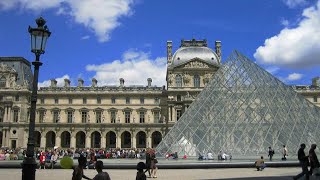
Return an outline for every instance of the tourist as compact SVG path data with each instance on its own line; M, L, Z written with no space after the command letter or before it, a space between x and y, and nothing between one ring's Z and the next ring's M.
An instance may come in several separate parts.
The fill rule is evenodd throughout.
M151 157L150 150L149 148L146 152L146 164L145 162L146 167L146 171L144 172L148 172L149 178L151 177Z
M157 168L158 170L157 165L158 161L155 156L155 152L153 149L151 152L150 150L151 157L150 155L151 159L151 175L153 178L157 178L156 174L157 172Z
M213 160L214 158L213 159L213 154L210 152L208 152L207 157L208 160Z
M58 155L57 152L54 151L51 156L50 165L52 170L54 166L54 164L56 164L58 159Z
M104 172L102 171L103 167L103 162L99 160L100 161L97 161L95 165L96 171L99 173L92 179L95 180L111 180L109 174L106 172Z
M91 178L89 178L83 174L83 168L85 167L86 163L86 158L81 154L79 158L78 159L78 166L74 168L72 179L73 180L81 180L82 178L89 179Z
M221 160L227 160L227 157L230 155L227 155L227 154L223 152L221 156Z
M260 159L258 159L255 163L255 165L257 169L257 171L261 171L266 167L263 156L261 156Z
M310 156L306 156L304 150L306 146L305 144L301 144L300 147L300 149L298 151L298 159L300 163L300 165L302 168L302 172L293 178L293 179L297 180L303 176L305 175L307 177L304 179L309 180L309 173L308 169L309 161L308 157Z
M319 162L317 156L315 152L316 146L316 144L312 144L310 149L309 152L310 168L310 174L312 175L314 173L314 169L317 168L319 168Z
M270 161L272 161L272 158L274 154L274 150L270 147L268 149L268 156Z
M136 180L146 180L146 176L144 171L143 171L146 167L145 163L141 162L140 161L137 165L137 169Z
M283 145L282 155L283 154L282 160L286 160L287 159L286 156L288 155L288 151L286 147L286 145Z
M89 170L89 167L92 163L94 168L95 166L95 162L96 164L97 159L94 152L92 152L89 157L89 161L87 163L87 167Z
M40 166L39 169L45 169L45 161L46 157L44 152L42 152L40 153L39 162Z

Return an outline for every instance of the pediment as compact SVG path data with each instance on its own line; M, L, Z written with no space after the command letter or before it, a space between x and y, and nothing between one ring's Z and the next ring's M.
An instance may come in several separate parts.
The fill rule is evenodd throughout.
M192 69L207 69L215 67L216 67L218 66L213 63L212 64L202 60L203 59L195 58L191 60L176 67L175 68Z

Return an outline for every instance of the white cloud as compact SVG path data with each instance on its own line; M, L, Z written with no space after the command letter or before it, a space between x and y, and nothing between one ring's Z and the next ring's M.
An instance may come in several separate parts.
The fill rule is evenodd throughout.
M284 3L290 8L295 8L295 7L307 4L307 0L284 0Z
M264 64L270 64L289 67L298 68L311 67L315 65L320 65L320 1L318 1L317 5L312 7L307 8L304 10L302 15L304 18L299 22L297 27L290 29L286 27L277 35L265 40L264 45L259 47L255 52L254 57L260 62Z
M289 81L293 81L300 80L301 79L303 75L298 73L291 73L293 74L289 74L287 78L285 79Z
M281 19L281 24L286 27L289 26L289 21L285 19Z
M267 71L272 74L274 74L280 70L280 68L275 66L270 66L272 67L267 67L266 70Z
M132 14L131 6L133 5L133 0L0 0L0 9L4 10L8 10L18 8L25 10L31 10L37 12L53 8L55 8L58 15L67 15L72 16L75 22L83 25L93 31L94 31L100 42L107 42L110 38L110 34L112 30L120 25L119 18L124 16L128 16Z
M150 54L140 51L131 49L127 51L122 55L122 60L114 60L114 62L97 65L87 65L86 68L87 71L94 71L95 73L94 77L98 80L98 85L119 85L119 79L123 77L125 81L125 85L142 85L147 86L147 78L152 78L152 85L162 86L167 84L165 80L166 74L166 57L159 57L155 59L151 59Z
M61 77L57 78L54 79L57 81L57 86L61 86L60 87L64 86L64 79L68 79L70 80L69 74L68 76L67 74ZM45 80L45 81L38 83L38 87L49 87L51 84L51 80Z
M82 37L81 36L81 40L86 40L90 38L91 37L87 35Z

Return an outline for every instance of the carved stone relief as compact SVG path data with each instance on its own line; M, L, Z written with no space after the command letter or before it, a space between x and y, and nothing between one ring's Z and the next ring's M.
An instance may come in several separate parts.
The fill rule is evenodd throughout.
M206 64L202 62L198 61L193 61L191 62L190 62L183 67L186 68L208 68L210 67Z

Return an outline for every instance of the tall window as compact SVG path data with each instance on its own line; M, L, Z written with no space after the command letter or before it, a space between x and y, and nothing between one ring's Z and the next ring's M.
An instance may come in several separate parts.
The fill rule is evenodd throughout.
M130 97L126 97L126 104L130 104Z
M130 112L126 111L125 114L125 123L130 123Z
M139 115L140 123L145 123L145 112L141 111L140 111Z
M160 102L160 100L157 96L154 100L155 104L159 104Z
M15 101L20 101L20 99L19 95L16 95L15 97Z
M45 103L45 99L43 98L41 98L40 101L41 104L44 104Z
M54 111L53 114L53 121L54 123L58 123L59 121L59 112L58 111Z
M74 103L73 102L72 98L70 98L68 99L69 103L70 104Z
M114 104L116 103L116 98L114 97L111 98L111 103Z
M182 111L180 110L176 110L176 115L177 119L176 120L178 121L182 114Z
M181 95L177 95L177 101L181 101Z
M140 97L140 104L144 104L144 97Z
M101 97L97 97L97 104L101 104Z
M87 104L87 98L83 98L83 104Z
M68 111L67 114L67 122L69 123L73 123L73 112L72 111Z
M194 74L194 87L200 87L200 77L197 73L195 76Z
M182 79L181 75L177 74L179 75L176 75L176 87L182 87Z
M313 99L314 102L318 102L317 97L318 96L314 96Z
M0 79L0 89L2 87L6 87L6 79L3 75Z
M54 99L56 105L57 104L59 103L59 99L57 98Z
M159 111L155 111L154 114L154 122L156 123L160 123L160 112Z
M18 122L19 114L19 110L15 109L13 113L13 120L14 122Z
M87 123L87 112L86 111L82 111L81 114L82 119L82 123Z
M39 122L42 123L44 122L45 112L43 111L39 111Z
M0 122L3 122L4 114L4 109L2 108L0 108Z
M96 123L101 123L102 113L101 111L97 111L96 114Z
M116 121L116 112L115 111L111 111L111 123L115 123Z

